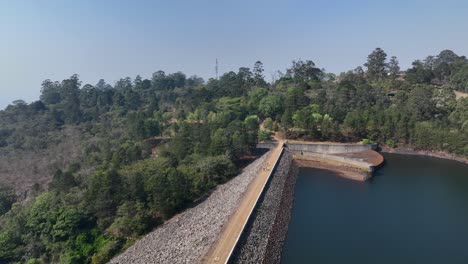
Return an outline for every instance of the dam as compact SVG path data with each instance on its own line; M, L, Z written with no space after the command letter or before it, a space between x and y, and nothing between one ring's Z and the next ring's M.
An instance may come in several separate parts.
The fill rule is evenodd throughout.
M243 169L241 173L227 182L216 187L208 197L192 207L188 208L148 234L110 261L115 264L172 263L279 263L291 216L297 175L300 168L306 166L329 167L339 161L342 163L332 169L344 171L356 170L354 182L362 181L369 178L373 171L368 155L357 155L357 153L374 153L375 146L355 146L342 144L327 148L322 142L320 147L312 147L310 143L287 141L260 143L258 147L267 151L254 161ZM308 151L320 149L324 153ZM345 173L341 176L349 177L349 173Z
M339 172L345 177L355 180L364 181L370 178L376 167L380 166L383 161L382 155L374 151L377 146L362 144L317 143L288 141L262 143L257 147L273 148L269 160L276 160L273 166L267 162L267 175L261 178L262 187L251 193L257 183L252 183L254 187L250 189L243 199L241 206L226 225L220 238L205 259L205 263L279 263L284 239L287 233L290 212L292 207L292 196L298 167L314 167L330 169ZM256 197L253 204L252 197Z

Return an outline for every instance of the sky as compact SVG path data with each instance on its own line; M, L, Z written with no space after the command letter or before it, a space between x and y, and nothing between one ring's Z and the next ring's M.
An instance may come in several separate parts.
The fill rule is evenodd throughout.
M342 1L290 0L238 0L234 1L214 0L181 1L99 0L0 0L0 110L18 98L30 102L39 99L41 83L46 79L63 80L77 73L83 83L96 84L100 78L113 85L120 78L140 75L149 79L152 73L162 69L167 73L181 71L190 76L195 74L207 79L215 76L215 59L219 59L219 74L243 67L252 67L256 60L263 61L266 79L270 82L272 74L278 70L284 71L291 65L291 61L299 59L314 61L318 67L337 74L364 64L369 53L377 47L383 48L389 56L397 56L403 69L409 67L412 61L431 55L437 55L441 50L450 49L460 55L468 55L468 1L444 0Z

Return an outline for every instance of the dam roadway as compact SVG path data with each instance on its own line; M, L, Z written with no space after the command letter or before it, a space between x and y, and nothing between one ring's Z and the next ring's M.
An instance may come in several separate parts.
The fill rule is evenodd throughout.
M263 168L251 183L243 198L238 208L230 218L228 223L225 226L218 240L210 250L204 260L205 263L223 264L228 262L231 255L256 205L282 153L284 144L284 141L279 141L276 147L272 150L267 159Z

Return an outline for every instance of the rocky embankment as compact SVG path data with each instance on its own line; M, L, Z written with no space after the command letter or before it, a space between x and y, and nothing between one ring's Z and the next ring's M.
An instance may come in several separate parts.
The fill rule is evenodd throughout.
M290 153L285 151L278 166L269 182L266 190L262 196L238 244L229 263L279 263L283 244L286 237L294 196L294 188L296 181L297 169Z
M196 206L181 213L175 216L167 222L144 237L120 255L111 260L110 263L130 263L135 264L142 263L200 263L202 259L215 241L221 232L224 224L228 221L229 217L238 207L242 197L249 184L261 168L264 161L269 153L268 152L245 168L242 173L223 185L218 186L214 192L204 201Z

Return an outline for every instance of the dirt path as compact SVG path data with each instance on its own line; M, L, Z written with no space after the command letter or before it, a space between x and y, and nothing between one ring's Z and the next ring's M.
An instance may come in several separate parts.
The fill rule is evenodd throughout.
M455 91L457 101L459 99L461 99L467 97L468 97L468 93L461 92L459 91Z
M222 264L226 263L234 248L247 222L249 217L255 206L269 178L271 172L282 151L284 141L279 141L277 147L274 149L266 160L263 168L251 183L239 207L229 220L217 241L208 253L204 260L205 263L209 263Z

